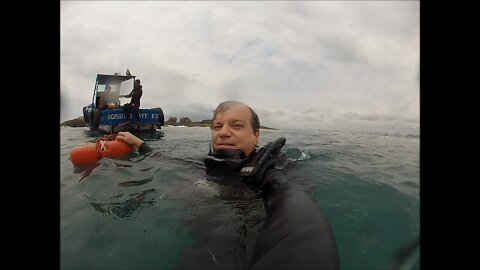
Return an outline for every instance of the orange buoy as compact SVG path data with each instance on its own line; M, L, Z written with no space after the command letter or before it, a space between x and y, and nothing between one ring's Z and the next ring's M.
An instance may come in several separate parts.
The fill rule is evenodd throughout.
M70 155L71 162L75 165L84 165L96 162L103 157L107 157L112 158L119 159L123 158L127 156L133 151L134 147L123 141L116 140L116 135L108 135L97 139L95 143L83 144L78 146L71 150Z
M76 147L70 151L70 156L71 162L75 165L84 165L96 162L98 160L103 157L98 153L95 143L90 143L88 144L83 144Z

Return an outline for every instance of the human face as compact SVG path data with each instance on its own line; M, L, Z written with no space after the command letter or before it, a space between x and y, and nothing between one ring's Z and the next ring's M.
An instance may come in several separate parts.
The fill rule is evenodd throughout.
M249 107L242 105L233 105L233 106L217 114L213 122L212 135L212 145L215 150L224 149L233 149L242 150L247 156L254 150L259 138L259 131L253 132L253 128L251 124L251 113Z

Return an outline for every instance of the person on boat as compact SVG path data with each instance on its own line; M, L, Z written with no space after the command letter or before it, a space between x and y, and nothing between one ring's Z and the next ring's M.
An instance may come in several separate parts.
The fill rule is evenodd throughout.
M110 85L106 85L105 88L105 90L101 93L99 103L99 109L102 110L108 109L112 109L116 107L113 96L112 92L109 90L111 90L111 86Z
M124 113L125 114L127 119L130 120L130 114L133 113L133 114L140 123L139 109L140 107L140 100L143 94L143 91L140 79L136 79L134 83L134 87L131 92L127 95L121 95L118 97L130 98L132 98L131 99L130 103L126 103L122 108Z
M261 148L257 147L260 134L260 122L258 116L248 105L235 101L227 101L219 104L215 110L212 120L211 144L213 149L204 160L207 175L219 177L236 177L259 191L263 200L267 215L266 219L256 241L248 269L340 269L339 257L336 241L330 225L320 209L301 187L292 184L285 171L287 171L277 164L284 162L285 156L279 149L285 144L285 137L280 139ZM119 132L117 138L138 148L141 155L153 150L144 141L128 132Z

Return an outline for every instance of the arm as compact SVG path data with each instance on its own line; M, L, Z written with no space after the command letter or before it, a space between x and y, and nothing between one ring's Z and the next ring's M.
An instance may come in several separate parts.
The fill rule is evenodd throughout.
M132 97L133 93L133 89L128 95L120 95L119 97L129 98Z
M141 155L145 154L151 151L153 149L149 146L142 140L129 132L119 132L116 138L118 140L124 141L125 142L137 148Z
M101 93L100 95L98 107L100 108L98 109L103 109L108 107L107 100L105 94L106 93Z
M265 172L261 187L262 195L267 213L267 218L256 241L249 269L339 269L339 257L335 239L331 227L322 212L311 198L299 187L295 187L290 184L283 170L277 170L273 166Z

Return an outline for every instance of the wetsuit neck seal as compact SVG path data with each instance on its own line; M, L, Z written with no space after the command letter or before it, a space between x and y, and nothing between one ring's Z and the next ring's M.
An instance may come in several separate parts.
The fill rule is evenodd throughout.
M225 176L237 176L239 172L245 163L249 160L253 153L247 157L242 150L228 149L211 150L209 154L204 160L207 175L220 177Z

